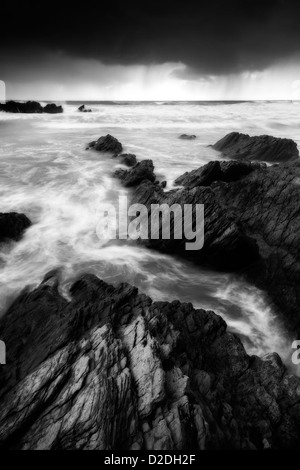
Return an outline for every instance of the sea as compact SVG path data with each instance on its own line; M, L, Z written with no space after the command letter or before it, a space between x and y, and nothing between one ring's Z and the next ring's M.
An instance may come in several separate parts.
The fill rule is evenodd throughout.
M33 223L21 240L0 246L0 315L4 314L11 302L25 286L36 287L50 270L58 269L61 276L61 294L68 298L69 287L79 275L86 272L93 273L109 283L129 282L156 300L192 302L195 307L213 310L225 319L230 330L239 335L248 353L262 355L276 350L288 364L292 353L292 340L284 329L266 294L236 275L200 268L185 260L160 253L132 243L98 239L96 228L101 204L115 201L127 192L112 175L115 169L122 166L110 155L86 150L87 144L103 135L111 134L123 144L124 152L136 154L138 160L152 159L157 177L167 181L167 189L173 188L174 180L182 174L214 160L223 159L220 154L209 146L230 132L237 131L253 135L269 134L274 136L291 138L300 144L300 103L287 101L217 102L89 102L61 102L64 109L63 114L16 114L0 113L0 212L15 211L25 213ZM196 140L183 140L178 137L183 133L196 135ZM80 113L77 107L82 104L92 109L92 113Z

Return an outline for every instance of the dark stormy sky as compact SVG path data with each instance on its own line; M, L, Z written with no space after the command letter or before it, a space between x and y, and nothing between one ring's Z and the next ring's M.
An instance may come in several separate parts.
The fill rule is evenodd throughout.
M6 82L8 98L65 99L284 99L300 98L300 2L293 0L249 0L147 1L100 1L93 3L87 1L64 7L64 2L14 2L10 0L1 3L0 53L0 79Z

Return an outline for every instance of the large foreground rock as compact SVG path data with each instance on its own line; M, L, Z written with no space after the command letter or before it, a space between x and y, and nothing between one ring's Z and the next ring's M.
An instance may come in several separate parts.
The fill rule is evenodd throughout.
M31 225L31 221L27 217L26 215L13 212L11 213L0 213L0 242L3 242L11 240L18 240L26 229Z
M192 305L178 302L155 302L126 283L113 288L92 275L85 275L71 287L71 301L67 301L58 294L58 279L49 274L43 284L31 292L25 289L0 322L0 336L7 344L7 365L0 367L0 449L104 449L111 450L132 449L165 450L230 449L284 449L300 448L300 379L288 374L278 355L273 354L260 358L247 355L239 339L227 331L225 322L211 311L195 310Z
M249 135L236 132L232 132L224 137L212 146L215 150L221 151L224 156L232 159L253 160L257 160L269 162L286 162L299 158L299 152L296 143L290 139L277 138L272 136L265 135L250 137Z

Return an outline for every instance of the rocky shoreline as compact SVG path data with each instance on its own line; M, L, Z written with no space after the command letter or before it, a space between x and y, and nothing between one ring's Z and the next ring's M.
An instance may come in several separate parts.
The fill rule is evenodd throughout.
M238 337L228 332L222 318L209 311L194 309L192 305L178 302L155 302L126 283L113 288L93 275L82 276L70 289L72 300L68 302L58 294L58 278L52 272L36 290L21 293L0 323L0 334L10 351L7 366L0 369L0 449L117 449L176 450L227 449L292 449L300 446L300 378L290 375L276 353L261 358L247 355Z
M54 271L46 275L44 281L34 290L24 289L0 320L0 337L7 346L7 365L0 368L0 449L145 449L149 450L246 449L292 449L300 446L300 378L290 374L276 353L264 357L248 356L239 338L228 331L225 321L213 312L195 308L191 305L178 302L155 302L132 286L124 283L114 287L92 275L82 275L70 288L70 301L59 294L59 273ZM262 158L268 135L261 138L234 137L233 160L211 162L176 179L177 189L165 191L165 183L157 179L152 160L137 161L135 155L123 153L123 145L109 134L88 145L91 151L107 152L129 168L116 170L114 175L130 192L132 202L145 204L151 210L151 204L205 204L205 240L203 249L197 252L184 251L184 240L146 240L150 248L190 258L197 264L239 273L264 289L269 295L289 330L300 335L299 298L300 265L298 252L300 215L300 163L290 142L273 141L272 158ZM21 214L0 214L0 236L3 240L18 239L31 222ZM284 161L271 166L253 160L253 152L257 152L258 160ZM224 139L232 150L232 136ZM237 140L248 153L237 150ZM15 230L6 230L12 219ZM244 156L236 160L234 151Z

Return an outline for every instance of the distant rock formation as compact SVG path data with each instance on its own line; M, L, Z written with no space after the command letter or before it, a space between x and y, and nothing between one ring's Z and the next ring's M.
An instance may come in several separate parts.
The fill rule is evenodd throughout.
M34 101L22 102L9 101L4 104L0 104L0 111L3 111L11 113L26 113L30 114L35 113L51 113L51 114L64 112L62 106L58 106L54 104L48 104L44 107L39 103Z
M191 135L183 134L178 138L185 140L192 140L196 139L196 135Z
M247 449L298 449L300 445L300 425L299 400L300 378L289 374L277 354L270 354L261 358L255 356L249 357L237 336L227 331L225 322L213 312L193 308L191 303L169 302L155 302L132 286L123 283L114 288L92 275L84 275L73 284L70 290L71 301L66 300L58 293L58 280L49 274L41 285L32 291L25 289L0 320L0 337L5 341L7 349L7 365L0 368L0 450L14 449L79 450L156 450Z
M109 134L105 135L107 136L102 136L96 141L90 142L88 145L87 149L92 149L103 152L109 152L117 155L121 153L123 149L122 144L114 137Z
M63 113L63 109L62 106L58 106L55 104L47 104L44 108L44 113L55 114L59 113Z
M88 108L86 108L84 104L82 105L78 108L79 113L80 112L85 112L83 113L92 112L92 110Z
M221 152L224 156L231 159L256 160L270 162L285 162L298 159L299 157L299 152L296 143L290 139L277 138L272 136L264 135L252 137L246 134L241 134L237 132L232 132L224 137L211 147Z
M26 217L26 215L13 212L9 213L0 213L0 242L3 242L11 240L18 240L26 229L31 225L31 221Z
M0 104L0 111L3 111L11 113L43 113L43 108L40 103L39 103L35 101L22 102L8 101L8 102L4 104Z

